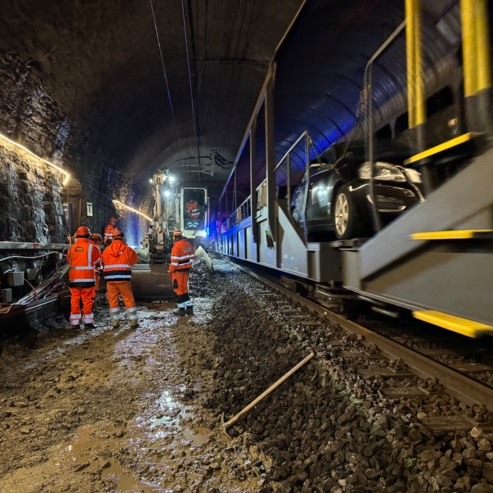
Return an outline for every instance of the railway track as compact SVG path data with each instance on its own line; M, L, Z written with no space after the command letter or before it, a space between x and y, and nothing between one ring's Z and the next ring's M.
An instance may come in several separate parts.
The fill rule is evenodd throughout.
M312 330L325 324L335 327L325 344L331 356L341 358L348 367L356 367L359 377L371 384L376 380L384 383L379 391L381 396L390 401L420 402L416 409L416 417L422 424L435 431L454 431L478 428L486 432L493 431L493 366L477 361L489 356L488 351L477 343L445 332L440 337L433 333L434 329L428 328L428 338L426 333L427 325L420 322L405 332L368 315L362 316L356 321L333 312L325 307L294 292L240 264L234 263L239 269L262 283L268 289L258 292L281 318L297 325L300 330L308 336ZM430 332L434 335L430 341ZM463 347L458 347L462 341Z

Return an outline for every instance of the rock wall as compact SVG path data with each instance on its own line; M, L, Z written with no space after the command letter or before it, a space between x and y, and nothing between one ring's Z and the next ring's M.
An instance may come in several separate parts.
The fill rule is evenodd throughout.
M83 201L93 203L93 216L89 218L83 206L74 223L73 230L80 225L88 225L93 232L102 232L110 215L119 218L119 226L127 235L130 243L138 245L147 230L146 220L135 214L122 210L117 212L113 203L113 198L147 213L150 207L151 197L150 191L129 179L127 175L96 142L95 136L84 123L82 115L69 115L44 86L36 63L15 53L0 51L0 133L27 148L39 156L67 170L82 189ZM66 242L67 231L62 204L68 200L67 190L62 188L60 173L13 146L8 146L0 137L0 241L37 241Z
M16 241L66 243L65 224L62 200L62 184L61 173L12 145L7 143L0 139L0 241Z

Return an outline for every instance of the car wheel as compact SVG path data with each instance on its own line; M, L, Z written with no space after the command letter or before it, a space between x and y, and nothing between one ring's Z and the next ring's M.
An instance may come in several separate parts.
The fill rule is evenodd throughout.
M333 221L335 232L337 239L348 239L357 237L359 233L359 219L355 205L354 206L353 198L349 192L347 186L343 185L339 189L336 194L334 202L334 208Z

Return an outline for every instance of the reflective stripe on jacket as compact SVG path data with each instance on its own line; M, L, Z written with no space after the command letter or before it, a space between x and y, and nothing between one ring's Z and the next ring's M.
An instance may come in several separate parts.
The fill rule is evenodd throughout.
M169 268L170 272L178 272L189 271L195 258L193 246L184 238L183 238L175 242L171 254L171 263Z
M69 248L66 257L69 264L69 281L73 287L91 287L95 285L95 265L101 258L101 252L98 247L92 244L85 238L78 238L76 243Z
M109 224L105 227L104 234L104 241L105 245L108 241L112 241L113 239L115 227L113 225Z
M89 243L93 245L99 252L100 256L99 260L95 262L95 264L96 268L100 266L101 266L102 262L102 253L100 248L98 244L95 242L91 240L89 240Z
M117 239L112 242L110 246L105 249L103 254L104 272L104 279L108 282L115 282L130 281L132 272L131 268L138 260L138 256L135 251L120 240Z

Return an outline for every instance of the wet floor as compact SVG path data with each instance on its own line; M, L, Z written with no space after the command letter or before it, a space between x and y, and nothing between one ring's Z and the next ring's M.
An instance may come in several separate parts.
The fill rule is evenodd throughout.
M202 406L200 381L189 378L178 357L174 341L177 332L183 333L191 325L209 324L211 299L195 299L195 318L178 319L173 313L174 303L148 304L139 307L140 327L135 332L124 326L117 331L111 330L104 321L93 333L76 333L66 330L40 336L34 350L12 345L8 347L0 360L0 414L4 431L0 440L0 492L9 493L122 491L128 492L211 491L256 491L247 483L238 481L223 468L223 458L234 459L235 452L226 440L213 431L217 418Z

